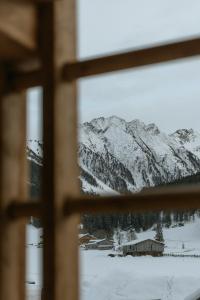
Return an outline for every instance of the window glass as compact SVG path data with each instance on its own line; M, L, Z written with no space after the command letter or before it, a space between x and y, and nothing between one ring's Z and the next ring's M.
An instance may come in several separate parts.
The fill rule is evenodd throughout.
M112 195L123 195L141 191L149 187L172 186L191 184L197 186L200 182L200 126L199 119L200 97L199 79L200 59L190 59L182 61L170 63L81 80L79 84L80 103L79 108L80 115L79 136L79 162L81 169L80 178L82 193L99 196L107 194ZM200 225L199 210L192 210L180 211L167 211L138 213L132 212L118 214L112 213L92 215L84 214L81 221L82 226L81 233L90 233L98 239L107 239L112 240L113 248L108 250L100 250L98 246L85 252L83 245L80 250L81 262L81 299L94 298L100 300L106 298L111 300L122 299L172 299L181 300L198 290L200 274L199 270L200 244L199 233ZM132 256L127 254L134 249Z

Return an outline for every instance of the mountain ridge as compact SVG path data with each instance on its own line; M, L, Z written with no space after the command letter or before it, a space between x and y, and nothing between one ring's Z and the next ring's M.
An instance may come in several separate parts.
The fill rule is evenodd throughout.
M80 177L81 185L83 192L93 194L118 193L123 194L135 192L147 187L161 185L171 182L180 180L183 178L193 176L200 171L200 134L192 129L179 129L170 135L163 132L153 123L147 124L137 119L128 122L123 119L116 116L112 116L107 118L103 117L97 118L79 125L79 143L78 152L79 164L81 172ZM28 140L27 151L28 159L41 166L42 164L42 142L35 140Z
M197 147L193 149L193 145L185 147L186 141L176 134L172 134L168 135L160 131L158 127L153 123L147 125L138 119L128 122L115 116L107 118L101 117L85 123L79 126L79 139L81 150L79 153L79 163L82 168L86 168L98 179L102 180L101 168L97 168L97 156L98 158L98 164L106 165L110 172L104 176L103 182L113 189L113 185L108 184L108 177L115 181L124 180L123 192L133 192L138 191L145 187L154 186L173 181L178 180L184 177L192 175L199 171L200 165L200 159ZM117 169L120 170L119 165L122 164L127 171L123 175L117 174L118 176L112 172L113 167L118 161ZM84 186L85 191L89 192L91 187ZM110 155L116 159L115 163L110 159ZM129 173L133 181L128 180L127 175ZM90 154L87 153L90 148Z

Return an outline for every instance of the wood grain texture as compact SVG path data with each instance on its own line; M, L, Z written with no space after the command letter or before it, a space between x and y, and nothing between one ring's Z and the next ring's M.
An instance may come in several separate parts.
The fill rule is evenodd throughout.
M13 220L9 219L6 213L9 204L15 199L21 199L18 201L23 201L27 196L27 185L26 150L26 103L25 93L13 93L5 95L3 92L4 87L2 78L1 79L0 113L0 199L0 212L1 216L0 223L0 299L15 300L25 300L25 224L23 219L19 220ZM4 73L2 69L2 77Z
M20 3L16 1L0 1L0 45L1 43L0 52L0 60L8 60L10 61L16 59L23 58L28 55L36 51L37 47L37 20L36 9L35 5L27 2Z
M64 83L62 79L62 67L64 63L75 59L76 55L75 0L62 0L40 6L40 26L41 30L40 34L41 52L43 67L43 117L44 121L43 125L44 131L44 170L43 181L44 185L43 194L44 200L46 207L46 212L43 216L44 222L44 289L43 298L46 300L64 300L62 299L74 300L78 300L78 244L77 231L79 219L77 215L70 216L66 219L63 213L63 207L66 195L71 195L75 196L79 195L77 156L77 116L76 87L75 83Z

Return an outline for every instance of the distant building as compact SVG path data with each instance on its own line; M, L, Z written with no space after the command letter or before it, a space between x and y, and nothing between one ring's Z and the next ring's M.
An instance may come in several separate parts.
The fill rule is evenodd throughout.
M113 249L113 240L111 240L104 238L106 239L96 240L89 240L91 241L87 244L85 244L85 249L88 250L92 249L103 250L108 250Z
M91 235L88 233L84 234L79 234L79 244L82 245L86 244L90 242L90 240L96 240L96 238L92 235Z
M158 256L162 256L164 251L164 243L151 239L146 239L140 240L138 239L125 244L121 246L122 251L124 256L128 255L139 256L145 255Z

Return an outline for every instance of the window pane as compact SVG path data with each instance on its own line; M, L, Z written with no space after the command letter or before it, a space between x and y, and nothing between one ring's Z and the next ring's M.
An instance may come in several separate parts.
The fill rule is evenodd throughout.
M200 59L190 59L188 60L165 64L81 80L79 84L80 101L79 152L79 161L81 168L80 180L83 193L93 194L100 196L107 194L122 195L141 191L149 187L156 187L172 185L200 184L200 125L199 120L200 98L199 79ZM113 213L97 214L84 214L81 221L80 240L85 233L85 239L81 243L80 251L81 263L81 299L135 299L172 299L181 300L198 290L200 275L199 271L200 245L199 233L200 225L199 210L192 210L180 211L173 210L168 212L152 212L136 213L130 212L118 214Z
M79 129L80 141L79 154L82 170L83 184L84 190L90 189L91 185L96 187L93 191L99 187L99 180L103 183L102 190L108 187L107 192L111 192L110 188L118 193L137 191L145 187L164 184L199 172L200 160L200 140L199 105L200 93L199 87L200 69L200 59L191 59L186 61L162 65L104 76L80 80L80 121L81 125ZM95 176L96 182L92 182L91 174Z

